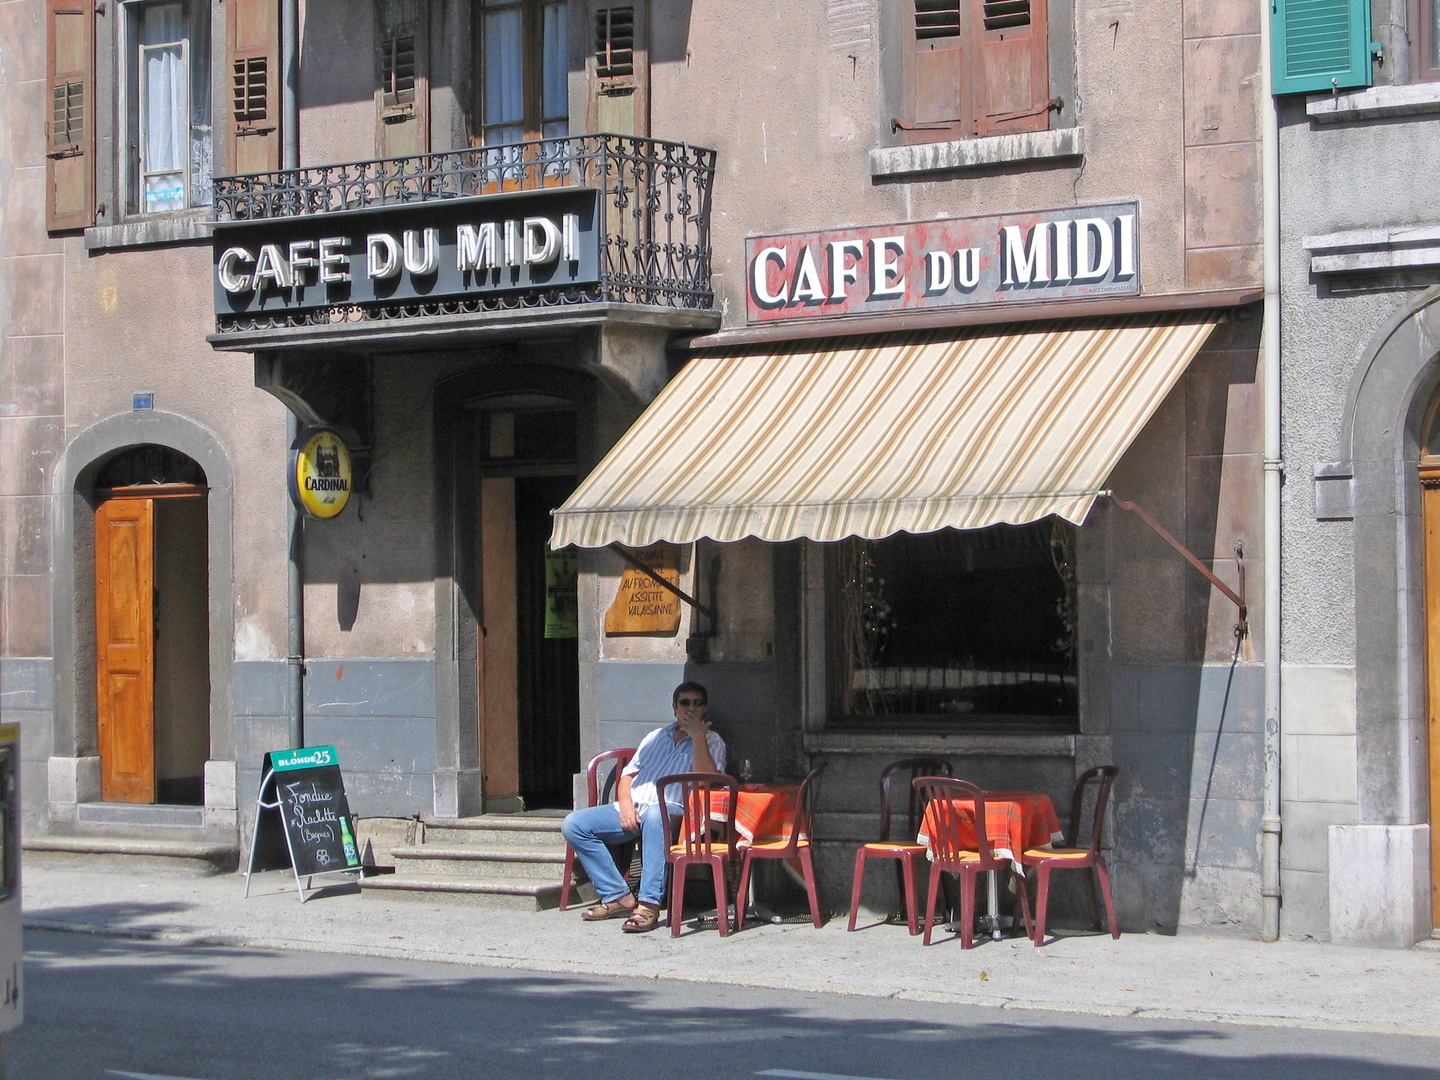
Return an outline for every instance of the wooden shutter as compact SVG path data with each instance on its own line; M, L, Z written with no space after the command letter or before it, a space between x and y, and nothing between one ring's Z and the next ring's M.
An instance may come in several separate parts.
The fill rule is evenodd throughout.
M1271 0L1272 90L1276 95L1370 86L1372 82L1372 66L1370 52L1370 0Z
M943 141L968 137L972 132L973 95L966 74L970 49L970 0L913 0L912 49L910 56L909 87L910 117L901 127L907 144Z
M649 133L648 81L649 72L646 12L643 3L623 4L591 4L589 25L591 53L588 64L591 90L588 125L591 130L642 137Z
M972 27L974 62L975 130L979 137L1049 129L1050 101L1048 71L1048 41L1046 0L974 0Z
M47 67L46 172L47 188L46 225L49 230L80 229L94 224L95 217L94 68L94 6L89 0L48 0L47 27Z
M428 152L428 48L425 18L426 5L413 0L376 0L377 156L387 158L416 155Z
M280 67L280 20L278 0L229 0L226 20L229 96L226 167L231 175L258 173L278 170L281 164L281 117L280 86L283 76Z

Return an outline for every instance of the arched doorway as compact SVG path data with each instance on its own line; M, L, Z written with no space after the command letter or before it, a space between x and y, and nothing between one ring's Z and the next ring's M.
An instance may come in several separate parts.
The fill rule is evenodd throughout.
M95 597L97 737L101 768L101 794L103 801L203 805L205 763L210 754L210 711L207 487L204 470L191 458L165 446L141 445L120 452L101 468L95 479Z

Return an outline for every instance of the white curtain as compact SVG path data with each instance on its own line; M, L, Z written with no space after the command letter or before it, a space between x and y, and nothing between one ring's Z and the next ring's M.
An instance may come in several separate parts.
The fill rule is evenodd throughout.
M189 127L187 109L186 33L183 4L166 3L147 5L141 9L139 22L141 62L140 84L142 137L141 162L143 200L142 212L161 212L185 209L185 175L189 154Z
M484 109L487 143L493 144L520 141L524 137L523 50L522 14L518 8L487 12L485 19L485 98Z

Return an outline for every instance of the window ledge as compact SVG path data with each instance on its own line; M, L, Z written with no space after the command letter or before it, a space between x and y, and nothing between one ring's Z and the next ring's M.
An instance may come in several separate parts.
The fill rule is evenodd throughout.
M1084 127L1067 128L966 140L871 149L870 154L870 170L872 177L882 177L963 171L1027 162L1073 158L1080 159L1084 157Z
M805 733L804 750L811 754L872 754L876 753L962 755L997 757L1074 757L1076 736L1069 734L995 734L898 731L827 731Z
M1380 86L1344 92L1312 95L1306 99L1306 114L1316 123L1328 123L1363 120L1376 118L1413 116L1440 113L1440 83L1421 83L1417 84Z
M87 250L96 251L119 250L173 244L205 242L211 239L214 224L207 207L203 216L145 219L113 225L87 228L84 232L84 245Z
M1412 226L1364 229L1304 237L1301 244L1311 257L1310 268L1313 274L1330 274L1440 266L1440 224L1424 224Z

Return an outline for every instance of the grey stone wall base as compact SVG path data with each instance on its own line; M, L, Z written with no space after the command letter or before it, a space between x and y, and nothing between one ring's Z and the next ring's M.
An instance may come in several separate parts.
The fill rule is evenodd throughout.
M473 816L482 813L481 773L478 768L436 768L434 775L434 816L448 818Z
M233 813L237 807L236 784L236 762L232 760L208 760L204 767L204 804L207 809L229 810Z
M99 801L101 797L101 765L99 756L71 757L50 756L47 763L50 818L52 824L74 823L78 803Z
M1329 830L1329 892L1330 936L1333 943L1405 948L1431 936L1430 825L1376 825L1332 825Z

